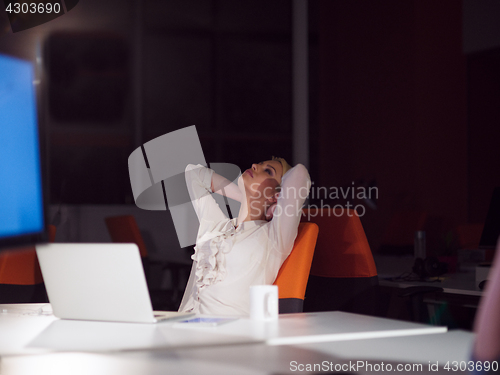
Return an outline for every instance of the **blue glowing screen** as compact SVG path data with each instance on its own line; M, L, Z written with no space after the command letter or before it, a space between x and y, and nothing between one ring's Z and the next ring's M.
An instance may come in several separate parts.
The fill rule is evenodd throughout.
M40 160L36 102L35 97L33 68L31 63L0 54L0 238L11 237L33 233L37 233L43 230L44 222Z

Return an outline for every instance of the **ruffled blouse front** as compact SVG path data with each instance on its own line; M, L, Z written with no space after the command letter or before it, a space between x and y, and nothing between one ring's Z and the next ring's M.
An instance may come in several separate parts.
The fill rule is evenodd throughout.
M221 228L212 232L208 232L201 236L194 249L195 251L191 258L196 264L195 274L196 280L196 292L207 286L212 285L223 280L226 276L225 259L225 255L231 251L233 243L232 238L236 231L233 221L221 222Z

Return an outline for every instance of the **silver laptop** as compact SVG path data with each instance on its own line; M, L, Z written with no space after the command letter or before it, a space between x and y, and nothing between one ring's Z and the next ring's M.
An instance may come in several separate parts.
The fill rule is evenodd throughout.
M134 244L61 244L36 245L36 250L49 299L55 316L64 319L108 321L146 323L154 323L168 319L180 319L195 315L191 313L167 312L153 312L152 306L143 269L138 247Z

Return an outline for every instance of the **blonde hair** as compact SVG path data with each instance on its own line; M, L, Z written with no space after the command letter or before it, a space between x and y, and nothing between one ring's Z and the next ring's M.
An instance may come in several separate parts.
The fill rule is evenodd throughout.
M274 161L278 161L281 163L283 171L282 176L283 177L286 173L286 172L292 168L286 161L284 158L283 158L272 156L272 160Z

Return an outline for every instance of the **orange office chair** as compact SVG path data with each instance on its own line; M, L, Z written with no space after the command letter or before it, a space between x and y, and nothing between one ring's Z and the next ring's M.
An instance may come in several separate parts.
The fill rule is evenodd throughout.
M302 312L306 288L319 230L318 225L311 223L300 223L298 230L298 234L293 247L292 251L281 267L274 284L278 286L279 294L279 313L291 313Z
M49 226L48 224L48 232L49 242L51 243L55 242L56 233L57 229L55 225L50 224Z
M123 215L121 216L108 217L104 219L109 233L113 242L118 243L134 243L138 246L141 258L145 259L148 255L147 249L144 242L139 228L133 215Z
M184 290L184 286L180 285L181 275L181 271L188 275L191 269L191 264L187 264L163 261L154 261L148 258L148 252L140 230L133 215L122 215L120 216L106 217L105 220L106 225L113 242L118 243L133 243L137 244L142 259L146 277L148 284L153 306L156 310L173 310L177 309L180 303L180 299ZM154 265L159 265L163 270L167 269L171 272L172 292L170 301L165 301L164 294L161 290L156 290L151 286L150 267Z
M48 299L43 280L35 249L33 246L5 251L0 254L0 303L29 303L48 302ZM49 224L49 242L54 242L56 231L56 227Z
M304 311L329 311L338 310L376 315L381 315L376 308L377 304L375 288L378 284L378 278L375 263L367 239L360 220L355 210L341 208L337 209L305 209L302 221L310 221L316 223L320 229L305 298Z

